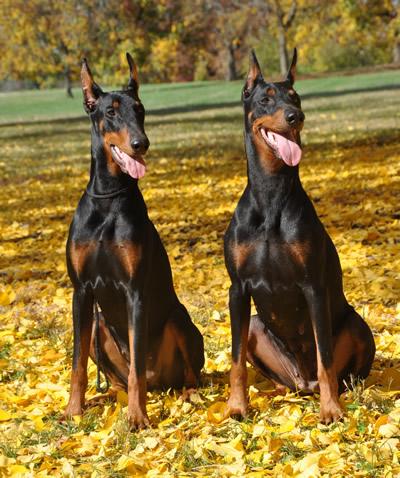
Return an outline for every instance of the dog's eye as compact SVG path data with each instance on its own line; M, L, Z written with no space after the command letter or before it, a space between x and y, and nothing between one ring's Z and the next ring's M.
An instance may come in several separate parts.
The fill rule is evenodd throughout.
M112 117L116 116L114 115L116 114L114 109L112 108L108 108L106 112L107 116Z
M267 96L265 98L264 96L261 100L261 103L264 105L266 105L270 103L271 102L271 98Z

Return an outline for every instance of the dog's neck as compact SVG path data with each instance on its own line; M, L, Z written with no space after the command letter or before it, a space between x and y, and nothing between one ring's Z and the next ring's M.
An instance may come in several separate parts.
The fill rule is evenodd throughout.
M273 152L265 148L261 158L260 150L255 144L255 140L250 132L245 132L245 144L247 159L247 166L248 182L249 188L256 202L259 212L264 216L265 212L269 215L280 215L289 196L297 189L302 188L299 176L298 166L291 167L281 164L282 160L273 156Z
M91 144L91 156L90 179L86 190L93 195L107 195L115 192L122 191L127 189L138 190L138 181L127 174L122 173L118 165L111 159L111 151L105 144L102 138L98 133L96 128L92 125Z

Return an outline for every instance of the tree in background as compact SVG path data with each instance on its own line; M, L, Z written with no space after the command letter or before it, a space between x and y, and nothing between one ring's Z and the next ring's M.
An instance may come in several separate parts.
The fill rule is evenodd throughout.
M238 79L239 75L238 66L238 59L242 58L244 50L246 46L246 41L251 34L260 29L260 14L257 10L252 2L244 2L232 0L205 0L207 16L209 28L209 34L212 40L210 43L210 53L217 62L221 62L224 66L224 78L230 81ZM218 68L214 61L214 70Z
M249 48L254 47L263 63L267 65L270 73L287 71L289 51L297 44L302 58L301 67L303 71L328 71L400 60L400 0L191 0L66 0L59 2L52 0L1 0L0 5L0 41L3 47L0 65L0 80L29 80L39 87L56 85L63 80L68 94L72 94L72 82L78 81L81 58L86 56L91 60L97 74L101 75L105 84L120 86L124 81L125 52L130 51L139 65L141 78L147 82L176 81L215 78L236 79L246 73Z

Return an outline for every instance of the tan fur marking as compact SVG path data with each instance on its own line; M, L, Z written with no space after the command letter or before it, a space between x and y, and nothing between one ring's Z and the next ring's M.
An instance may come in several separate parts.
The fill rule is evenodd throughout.
M289 89L288 92L289 95L294 95L295 93L296 92L292 89Z
M274 114L270 115L265 115L255 120L252 126L254 135L259 134L259 128L263 127L269 130L275 131L278 133L284 133L289 132L290 128L289 128L285 118L283 109L278 109Z
M268 87L266 91L267 95L274 96L276 93L275 89L271 87Z
M252 125L253 135L255 144L262 167L269 174L273 174L279 171L284 165L283 161L276 157L271 148L267 146L261 134L260 129L264 128L275 131L278 133L283 133L288 132L288 126L284 117L284 113L282 109L280 109L272 115L265 115L255 120Z
M72 368L71 378L70 395L68 404L64 414L65 417L69 417L82 414L84 403L85 405L85 393L88 381L87 374L87 364L89 352L91 330L88 328L83 328L80 339L80 348L78 357L78 361L75 367Z
M146 400L147 384L145 371L140 375L137 374L134 354L134 332L130 326L128 332L129 341L130 363L128 378L128 417L131 427L138 428L142 428L149 424L149 423L146 411Z
M286 247L289 253L292 257L295 262L300 266L304 267L310 252L310 247L309 243L303 242L294 242L286 244Z
M241 243L243 244L232 243L231 245L231 249L233 256L234 261L237 269L240 269L245 263L249 255L255 247L255 243Z
M96 248L96 243L94 242L78 243L72 242L70 246L70 258L74 269L78 277L82 271L88 257Z
M324 423L329 423L338 419L343 415L343 411L339 402L338 385L337 372L334 364L327 368L323 365L319 349L315 329L314 333L317 355L317 365L318 381L320 392L320 420Z
M117 243L111 243L110 246L121 262L128 276L129 277L133 277L136 271L141 259L142 255L142 246L128 241Z
M103 136L104 140L104 146L106 154L107 160L107 166L110 173L115 176L121 172L121 170L117 163L113 159L111 153L110 145L112 144L117 146L122 149L128 154L133 154L130 144L130 138L128 130L125 128L117 132L105 132Z
M240 414L244 417L246 415L248 402L247 393L247 373L246 362L248 342L249 322L243 325L241 337L241 345L239 350L239 354L237 362L232 358L230 377L230 396L228 400L227 415Z
M119 108L120 104L121 103L117 100L114 100L112 104L112 107L115 109Z

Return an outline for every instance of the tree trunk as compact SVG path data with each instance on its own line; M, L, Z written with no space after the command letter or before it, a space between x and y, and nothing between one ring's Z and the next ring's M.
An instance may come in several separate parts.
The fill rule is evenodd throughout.
M227 80L229 81L233 81L237 79L236 59L235 56L235 47L231 42L228 47L228 55L229 53L228 60L228 65Z
M393 49L393 63L400 64L400 37L398 34L395 38L395 41Z
M70 68L66 66L65 71L65 77L66 91L67 97L72 98L73 98L72 85Z
M286 33L284 28L283 25L278 25L278 37L279 47L280 67L281 73L284 77L287 74L289 66L288 53L287 48Z

